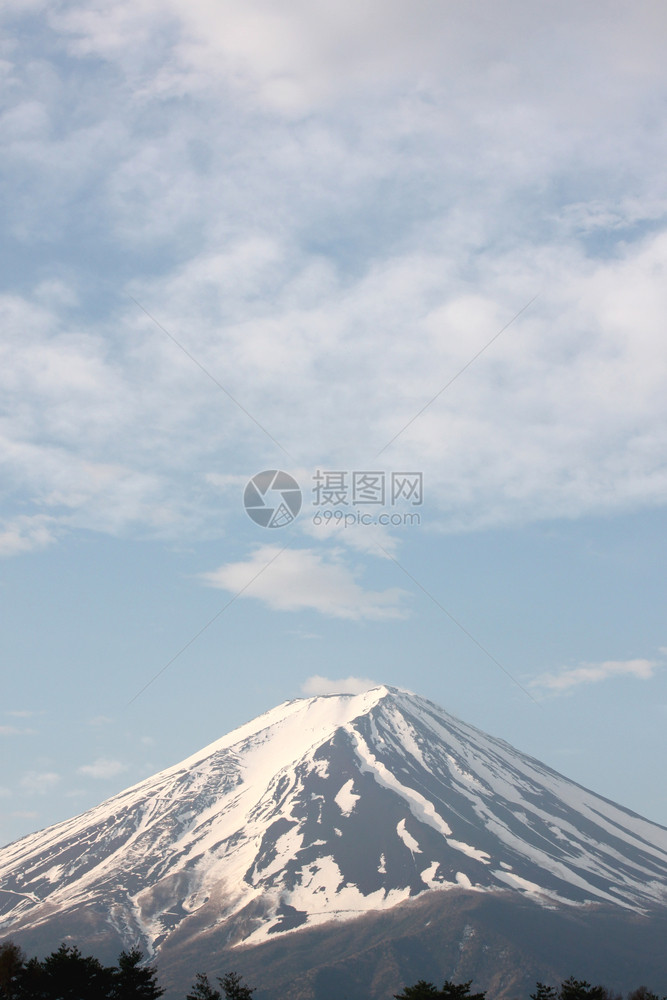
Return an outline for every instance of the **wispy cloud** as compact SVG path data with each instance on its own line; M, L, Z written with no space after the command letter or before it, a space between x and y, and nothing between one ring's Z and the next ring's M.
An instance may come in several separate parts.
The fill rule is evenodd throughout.
M101 728L112 724L114 720L110 717L102 714L91 717L88 719L86 724L91 727L97 728Z
M36 731L34 729L23 727L24 728L8 725L0 725L0 735L10 736L19 735L34 735Z
M58 523L53 516L36 515L15 518L0 524L0 557L11 556L47 547L55 541L57 533L54 529Z
M44 795L51 791L61 783L61 776L55 772L31 770L22 776L19 783L22 791L30 795Z
M346 565L339 550L325 554L316 549L286 549L265 572L259 576L242 596L262 601L275 610L286 611L312 610L335 618L380 620L405 617L407 613L402 604L406 592L396 588L380 591L366 590L359 582L361 571ZM223 565L216 570L201 575L201 579L211 586L237 593L273 558L281 551L278 547L267 545L256 550L248 560Z
M126 764L116 759L104 758L100 757L92 763L78 767L77 773L94 779L98 779L102 780L114 777L124 772L128 769Z
M382 524L345 524L344 518L337 521L333 518L328 521L322 516L321 510L314 508L320 515L319 523L313 523L312 519L305 517L298 523L305 534L321 542L333 543L339 546L346 546L357 551L384 559L388 558L387 553L396 554L400 543L398 535Z
M563 669L554 673L546 673L532 680L529 686L539 691L554 695L567 693L580 686L600 683L613 678L628 677L644 680L650 680L661 665L658 661L644 659L633 659L622 661L605 661L597 663L583 663L576 667Z
M313 696L335 694L359 694L377 686L377 682L366 678L351 676L345 678L333 679L318 675L312 675L304 681L301 687L302 693L308 696Z

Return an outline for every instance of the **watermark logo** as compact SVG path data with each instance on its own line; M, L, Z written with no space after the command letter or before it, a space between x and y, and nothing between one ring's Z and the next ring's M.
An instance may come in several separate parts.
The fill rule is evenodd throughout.
M400 506L411 508L423 506L423 472L387 472L382 470L352 471L318 469L313 477L313 506L318 509L313 518L313 525L335 525L347 527L359 525L403 526L421 524L421 513L412 510L402 511L394 509Z
M313 478L314 506L385 506L389 499L392 507L402 501L414 506L421 506L423 502L423 474L419 472L353 471L328 471L317 470Z
M266 470L255 475L246 485L243 498L244 507L249 517L256 523L265 528L280 528L289 524L297 517L302 505L302 494L299 485L291 475L280 470Z

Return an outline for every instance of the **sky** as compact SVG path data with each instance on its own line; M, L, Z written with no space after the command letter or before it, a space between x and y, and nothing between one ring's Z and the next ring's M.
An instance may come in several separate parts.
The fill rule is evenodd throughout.
M430 0L288 0L278 6L257 0L8 0L0 13L0 114L2 227L0 249L0 723L0 844L74 815L191 753L282 700L386 683L414 691L612 800L666 826L667 641L664 568L667 561L667 258L665 5L659 2L554 3ZM301 508L267 527L256 521L288 499Z

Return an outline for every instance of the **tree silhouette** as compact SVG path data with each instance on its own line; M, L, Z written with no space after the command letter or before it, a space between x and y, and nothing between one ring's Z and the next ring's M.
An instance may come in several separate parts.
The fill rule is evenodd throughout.
M440 994L443 1000L485 1000L486 992L470 993L470 988L472 980L467 981L462 984L455 984L446 979Z
M26 955L13 941L9 940L0 944L0 999L5 1000L12 1000L19 996L20 979L25 967Z
M395 1000L434 1000L439 997L439 992L433 983L424 980L420 980L413 985L405 987L401 993L394 995Z
M117 967L105 967L96 958L83 955L77 947L64 944L41 961L34 957L26 962L22 951L10 941L0 946L0 1000L158 1000L165 991L156 982L157 972L153 966L140 967L144 956L139 949L121 952Z
M0 944L0 997L4 1000L13 1000L17 996L18 982L21 973L25 965L26 957L22 949L10 940ZM644 998L638 998L638 1000L644 1000Z
M242 982L242 978L238 973L230 972L218 980L223 990L226 1000L252 1000L252 995L255 991L255 988L251 988Z
M608 1000L608 994L606 988L602 986L593 986L585 980L578 980L571 976L566 980L561 983L559 996L561 1000Z
M166 991L157 985L157 970L151 966L140 967L144 955L137 947L128 952L124 951L119 955L118 967L113 973L113 1000L156 1000Z
M662 997L651 991L644 985L641 985L628 994L627 1000L667 1000L667 997Z
M221 1000L221 996L220 992L212 987L206 974L196 973L195 982L190 993L187 994L186 1000Z
M63 944L58 949L49 955L40 963L33 959L26 966L27 978L26 987L33 990L33 994L21 992L21 996L29 998L33 995L60 1000L104 1000L112 994L113 980L113 969L104 967L95 957L83 956L77 947Z
M442 989L438 990L433 983L420 979L416 984L404 988L403 992L394 995L395 1000L485 1000L486 992L470 994L471 980L458 985L448 980L444 982Z
M552 986L546 985L539 981L536 984L536 988L534 992L530 994L530 1000L557 1000L558 996L558 991Z
M197 973L191 992L187 994L186 1000L222 1000L222 995L227 1000L252 1000L252 995L256 990L244 983L242 977L237 973L231 972L216 978L223 992L213 987L206 974Z

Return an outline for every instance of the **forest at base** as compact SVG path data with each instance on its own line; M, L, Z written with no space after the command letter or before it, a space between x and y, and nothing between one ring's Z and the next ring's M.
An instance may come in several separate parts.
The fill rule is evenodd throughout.
M116 966L105 966L92 956L84 956L77 947L63 943L59 948L43 959L27 958L21 948L11 941L0 942L0 1000L158 1000L166 990L159 985L157 967L145 963L143 954L138 948L121 952ZM183 1000L251 1000L256 988L249 986L235 971L216 978L217 986L212 985L206 973L195 973L192 987ZM538 981L528 1000L625 1000L621 995L601 985L594 985L571 976L556 987ZM458 984L446 980L441 989L424 979L393 995L393 1000L486 1000L486 991L471 993L472 980ZM627 995L626 1000L667 1000L641 984Z

